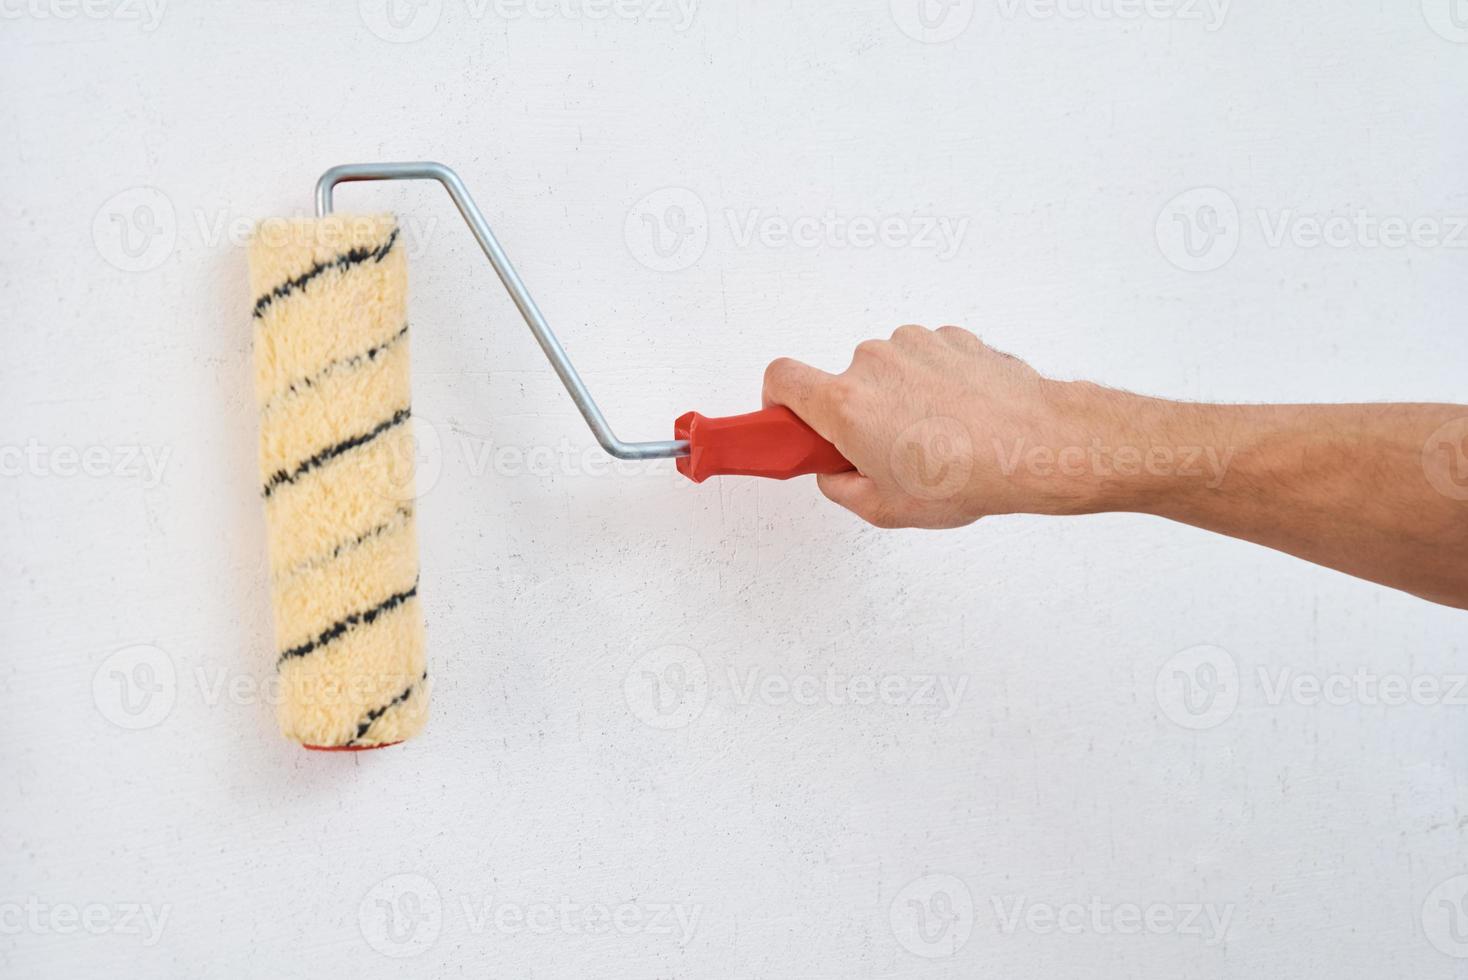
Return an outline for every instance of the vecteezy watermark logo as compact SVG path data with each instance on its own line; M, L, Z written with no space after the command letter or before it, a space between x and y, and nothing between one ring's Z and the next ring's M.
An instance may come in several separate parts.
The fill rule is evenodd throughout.
M362 934L375 951L394 959L420 955L437 941L448 918L454 917L457 929L477 938L493 933L505 936L634 937L670 941L684 947L692 941L704 908L702 904L651 901L645 897L617 903L581 900L565 895L534 900L511 900L495 895L464 895L449 903L443 902L435 885L421 874L405 873L386 878L367 893L358 909Z
M23 901L0 902L0 935L13 936L28 933L32 935L69 935L81 932L91 935L141 936L141 946L154 947L159 941L172 910L172 904L106 903L92 902L80 905L68 902L50 903L33 896Z
M1256 216L1265 246L1279 249L1287 244L1304 249L1321 248L1401 249L1409 247L1423 249L1468 249L1468 216L1425 214L1409 218L1401 215L1378 215L1361 208L1347 213L1309 213L1286 208L1273 212L1268 209L1256 209Z
M375 482L374 487L387 499L401 503L423 498L436 486L442 474L444 457L443 442L438 425L426 417L414 414L403 437L391 440L387 444L388 462L382 469L383 479Z
M1177 725L1192 730L1210 729L1221 724L1231 716L1238 705L1240 694L1240 678L1237 663L1231 654L1219 646L1199 645L1175 653L1158 669L1154 686L1158 705L1166 716Z
M767 249L795 248L814 249L869 249L877 247L931 251L939 261L949 261L959 252L968 229L969 218L919 214L892 214L880 216L842 214L830 209L820 215L787 216L767 213L753 207L742 212L726 208L724 217L735 245L743 250L756 243Z
M94 216L92 230L93 242L102 258L115 267L126 272L145 272L159 267L172 253L177 237L177 222L173 203L163 192L154 187L140 186L123 190L103 203Z
M1206 186L1187 190L1173 197L1161 210L1156 220L1155 234L1158 247L1167 260L1183 271L1200 272L1216 270L1228 262L1236 252L1240 241L1241 225L1237 205L1228 193L1217 187Z
M955 39L968 28L975 12L976 0L890 0L891 17L899 29L910 38L923 43L943 43Z
M17 20L25 18L40 20L72 20L80 18L90 20L137 21L142 32L150 33L158 27L164 14L165 0L6 0L0 3L0 20Z
M92 684L94 704L103 717L121 728L135 730L150 728L162 722L173 708L177 695L177 677L174 662L164 651L154 646L144 644L127 647L114 652L104 659L94 674Z
M693 938L703 906L694 904L640 901L615 904L576 901L565 895L554 901L511 902L488 896L478 900L466 899L462 903L468 931L477 936L491 930L506 935L532 934L537 935L650 937L669 938L679 946L686 946Z
M402 872L376 884L364 897L359 906L359 924L363 937L374 950L389 958L405 958L420 954L432 946L438 938L443 926L443 909L440 894L432 882L422 875Z
M920 420L906 427L894 441L889 462L894 479L909 494L921 500L934 501L950 499L967 487L973 468L973 446L967 427L957 419L939 416Z
M1292 207L1254 208L1246 220L1228 193L1212 186L1183 192L1166 205L1157 218L1156 238L1163 255L1180 269L1197 272L1212 271L1227 263L1237 251L1245 224L1257 225L1258 239L1267 248L1393 250L1410 249L1429 250L1468 250L1468 214L1440 213L1409 215L1375 213L1363 208L1331 212L1305 212Z
M709 224L707 210L701 198L690 189L679 187L667 187L649 193L634 204L628 213L624 225L624 236L628 249L636 260L655 272L674 272L689 268L702 256L709 240Z
M667 730L685 727L700 715L707 703L709 687L707 670L703 660L692 650L678 645L668 645L649 651L638 658L624 677L624 698L633 715L652 728Z
M1468 874L1460 874L1442 881L1427 894L1421 909L1421 919L1425 936L1434 948L1451 957L1468 960Z
M358 7L360 17L369 30L380 39L393 43L411 43L427 37L438 25L442 12L442 0L359 0Z
M1392 707L1410 705L1425 707L1468 707L1468 674L1425 674L1377 673L1364 667L1350 673L1340 672L1322 674L1282 668L1271 671L1262 665L1257 668L1257 678L1265 703L1277 708L1287 700L1302 707L1358 705Z
M765 672L756 667L740 673L730 666L726 674L736 704L746 706L756 702L774 707L797 706L863 707L870 706L933 708L940 719L947 719L956 712L969 687L969 675L905 673L874 674L868 673L843 674L829 669L822 675L806 672L793 675Z
M1136 477L1141 475L1190 478L1202 481L1207 488L1216 489L1222 484L1236 450L1232 447L1222 449L1212 446L1109 446L1096 439L1089 446L1073 445L1057 447L1030 444L1022 438L1007 446L996 438L992 443L1000 471L1007 478L1020 472L1044 479L1090 475L1106 477Z
M997 0L1002 17L1011 21L1022 15L1032 20L1059 20L1070 21L1089 20L1130 22L1146 19L1202 24L1206 32L1213 33L1223 26L1229 10L1229 0Z
M1421 461L1424 473L1431 486L1441 494L1453 500L1468 501L1468 416L1447 421L1430 435L1422 448Z
M676 34L688 30L696 16L699 0L465 0L469 15L476 20L483 18L487 11L502 20L552 20L601 21L614 19L669 24Z
M1461 44L1468 43L1468 0L1422 0L1422 13L1429 27L1437 34L1446 40Z
M1139 935L1171 935L1200 938L1205 945L1216 946L1225 941L1235 908L1233 904L1155 902L1144 905L1131 902L1114 903L1093 895L1087 902L1046 903L1029 901L1022 894L1009 903L996 896L990 899L1002 935L1008 936L1022 930L1037 935Z
M145 489L153 489L160 485L171 453L170 447L132 444L120 445L93 444L84 446L67 444L47 445L30 438L24 445L0 445L0 478L69 478L122 479L139 480Z
M469 433L460 433L457 439L459 460L469 476L476 477L553 479L559 477L625 478L646 477L665 481L677 471L674 461L666 458L643 460L622 460L612 457L596 443L574 444L563 436L553 445L543 443L523 445L501 443Z
M565 20L593 22L615 20L670 24L675 33L687 32L696 15L699 0L462 0L463 15L475 23L491 17L503 22ZM359 11L364 24L378 37L394 43L406 43L421 40L434 31L441 19L443 0L359 0Z
M952 260L962 248L970 223L969 217L916 213L861 214L828 209L818 214L781 214L755 208L726 208L718 215L731 244L738 249L872 250L878 249L927 251L941 261ZM670 272L689 268L701 258L718 221L711 221L703 200L687 188L663 188L642 198L628 211L623 232L633 258L655 271Z
M966 883L953 875L929 874L912 881L899 891L889 907L889 922L895 939L907 951L919 957L934 959L954 956L969 941L974 925L974 905L972 895Z

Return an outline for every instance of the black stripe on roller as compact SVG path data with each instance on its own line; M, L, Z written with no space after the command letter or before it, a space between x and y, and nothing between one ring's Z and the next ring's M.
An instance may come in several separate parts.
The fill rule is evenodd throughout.
M329 362L315 373L292 382L286 389L272 396L261 409L262 413L268 412L279 399L296 394L303 390L312 388L328 377L339 372L354 370L366 362L373 361L391 348L408 333L409 326L405 324L398 332L391 337L361 353Z
M278 660L278 667L288 660L305 656L329 644L360 625L369 625L385 614L400 606L416 595L418 584L416 579L414 585L405 591L393 594L371 608L347 616L333 624L313 639L282 652Z
M281 469L272 474L262 489L262 496L268 499L279 486L294 482L302 476L350 450L370 442L385 432L405 422L411 415L411 408L402 408L367 432L349 438L319 451L290 470Z
M253 318L261 318L265 310L274 302L302 289L311 281L331 269L343 270L370 261L381 262L394 246L399 234L399 229L395 227L385 242L376 248L364 246L355 247L323 263L316 263L304 273L277 286L257 299L253 309Z
M409 686L402 692L386 704L369 711L359 723L356 729L354 736L345 743L345 747L352 747L365 735L375 721L392 708L407 701L418 686L414 684ZM419 682L426 681L428 675L426 669Z
M405 526L412 519L414 511L411 505L404 505L395 508L393 517L356 536L337 545L329 552L300 562L278 577L283 578L293 576L308 570L325 565L344 554L361 546L373 539L391 531Z

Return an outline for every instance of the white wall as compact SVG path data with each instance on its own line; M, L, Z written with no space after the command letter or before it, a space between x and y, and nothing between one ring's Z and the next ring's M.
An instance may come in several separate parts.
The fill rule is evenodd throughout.
M277 737L265 682L272 664L240 226L309 208L315 176L339 161L437 158L460 168L622 436L661 439L685 409L723 415L756 407L762 366L782 353L840 369L854 343L905 322L964 324L1043 370L1175 397L1231 400L1465 400L1468 39L1445 2L1192 4L1078 0L1055 18L1036 0L961 0L923 41L912 3L700 3L690 18L650 1L567 0L545 17L490 0L424 0L396 30L377 1L222 3L5 0L0 35L0 288L9 345L0 365L1 480L0 971L13 976L312 977L339 975L638 977L1468 976L1468 911L1442 904L1468 892L1468 693L1382 706L1357 672L1444 681L1468 671L1465 615L1255 548L1142 517L992 520L953 534L875 532L823 502L809 482L685 481L667 467L588 476L580 460L593 443L446 200L434 187L346 187L342 207L398 210L409 229L416 409L434 473L421 503L423 588L437 698L428 735L410 746L359 756L312 756ZM823 231L813 247L743 237L748 220L825 218L961 225L952 250L909 241L858 249ZM962 686L956 703L852 705L843 694L851 679ZM1359 213L1426 222L1451 241L1372 248ZM1227 232L1187 271L1171 209ZM1273 687L1301 674L1346 677L1342 704L1314 704ZM1206 713L1190 715L1179 684L1215 668L1231 687ZM566 445L573 461L530 472L494 449ZM745 687L810 676L822 686L811 705ZM1309 246L1309 219L1349 217L1346 247ZM622 908L623 929L587 935L586 907ZM1152 926L1128 935L1124 902L1154 908ZM662 709L642 682L663 670ZM88 446L94 476L71 472Z

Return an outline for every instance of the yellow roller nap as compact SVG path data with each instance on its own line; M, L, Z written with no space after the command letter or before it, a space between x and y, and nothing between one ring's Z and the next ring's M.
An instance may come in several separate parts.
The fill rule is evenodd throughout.
M282 732L310 749L351 750L393 745L420 732L427 718L428 696L414 520L405 254L395 219L390 215L359 217L333 215L321 219L266 220L257 228L249 250L257 397L260 415L260 462L269 546Z

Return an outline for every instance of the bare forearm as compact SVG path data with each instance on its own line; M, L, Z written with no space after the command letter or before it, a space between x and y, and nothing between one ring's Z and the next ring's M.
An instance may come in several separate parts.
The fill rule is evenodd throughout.
M1292 405L1254 406L1193 405L1137 399L1138 418L1156 420L1154 431L1185 444L1212 448L1213 459L1227 461L1221 472L1204 479L1176 473L1139 485L1130 499L1115 499L1116 509L1151 513L1274 548L1305 559L1443 603L1468 608L1468 499L1468 474L1453 469L1460 449L1451 437L1468 435L1468 420L1459 434L1452 422L1468 419L1468 406L1430 404ZM1450 493L1459 477L1465 481L1460 494ZM1447 445L1429 445L1436 432Z
M963 329L903 326L888 340L858 344L849 368L837 376L788 359L771 364L765 375L765 402L789 406L854 464L856 471L817 477L826 496L879 527L957 527L994 513L1077 514L1122 510L1154 514L1257 543L1446 604L1468 608L1468 405L1394 404L1238 406L1195 404L1148 398L1087 383L1048 380L1017 359L993 350Z

